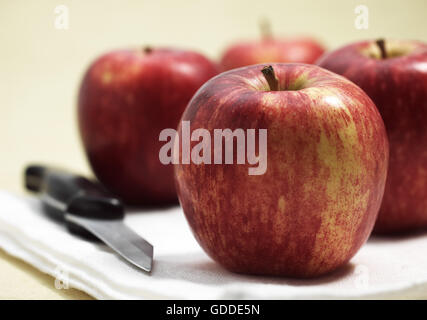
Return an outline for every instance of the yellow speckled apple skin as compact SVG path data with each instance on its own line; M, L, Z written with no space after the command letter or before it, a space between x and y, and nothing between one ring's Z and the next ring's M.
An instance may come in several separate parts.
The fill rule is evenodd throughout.
M374 229L374 233L385 234L407 234L427 229L427 126L426 122L427 114L427 43L418 41L390 40L385 40L388 55L387 59L381 59L379 49L374 41L362 41L351 44L330 52L317 62L320 66L344 76L352 81L363 89L375 103L384 121L387 131L390 147L389 167L383 202Z

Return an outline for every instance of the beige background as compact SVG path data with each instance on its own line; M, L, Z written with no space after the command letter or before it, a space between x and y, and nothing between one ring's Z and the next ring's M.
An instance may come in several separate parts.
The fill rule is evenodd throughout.
M385 1L337 0L288 1L284 0L240 0L190 1L186 0L128 1L123 0L111 1L70 1L0 0L0 188L16 192L23 192L21 185L21 173L25 164L31 161L41 161L56 164L86 173L90 172L80 145L75 119L75 100L79 82L85 69L93 58L105 51L119 47L151 45L165 45L193 48L217 59L224 47L235 39L259 37L258 22L263 17L270 19L274 33L285 35L307 34L320 38L330 49L358 39L378 37L409 38L427 41L427 0ZM0 298L89 298L84 294L75 290L55 290L53 279L0 251ZM54 8L62 3L69 8L69 30L57 30L54 26ZM354 26L356 5L365 4L369 9L369 29L357 30Z

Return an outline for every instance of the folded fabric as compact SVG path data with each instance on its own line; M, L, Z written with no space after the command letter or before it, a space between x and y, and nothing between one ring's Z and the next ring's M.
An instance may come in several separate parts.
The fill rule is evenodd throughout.
M154 263L152 273L148 274L133 267L115 254L107 247L101 244L86 241L68 233L63 225L49 219L43 213L39 202L36 198L17 196L0 190L0 247L10 254L24 260L38 269L56 278L55 284L60 288L73 287L84 291L96 298L103 299L153 299L157 298L190 299L313 299L376 298L427 298L427 233L397 238L371 238L349 264L330 275L315 279L303 280L273 277L246 276L228 272L209 258L197 244L186 222L181 208L175 207L164 210L153 210L127 213L125 223L154 245Z

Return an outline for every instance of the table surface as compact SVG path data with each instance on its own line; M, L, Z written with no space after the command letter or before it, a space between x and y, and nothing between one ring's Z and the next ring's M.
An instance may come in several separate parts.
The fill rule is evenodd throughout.
M72 288L57 290L54 286L54 278L37 270L28 264L11 256L0 250L0 299L92 299L90 296L83 292Z
M383 37L422 40L427 41L425 12L427 12L427 2L423 0L402 1L396 0L387 1L387 6L380 0L365 1L369 11L369 27L365 30L357 30L354 23L356 18L355 8L359 5L359 1L315 0L301 2L285 0L270 0L254 2L248 5L247 0L187 1L166 0L162 1L112 1L99 0L87 2L72 0L66 1L69 25L67 30L55 28L55 9L60 3L55 0L46 0L42 2L5 0L0 2L0 112L0 153L2 157L0 169L0 188L19 193L23 192L21 178L23 167L32 161L56 164L86 174L90 174L79 139L75 118L75 103L79 82L85 69L92 60L101 53L116 48L149 45L163 45L193 48L213 58L217 58L226 45L239 38L259 38L258 25L260 18L269 18L274 33L287 35L306 34L317 36L330 49L358 39ZM0 299L89 299L89 296L77 290L57 290L54 286L54 279L36 270L27 264L0 251Z

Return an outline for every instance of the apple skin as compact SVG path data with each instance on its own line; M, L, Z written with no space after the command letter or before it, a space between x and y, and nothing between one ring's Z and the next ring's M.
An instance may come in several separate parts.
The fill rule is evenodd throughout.
M267 129L267 170L264 175L248 175L249 164L219 164L213 165L179 164L175 165L175 179L179 199L195 238L208 255L227 269L237 273L302 277L314 277L330 272L343 265L356 253L371 233L383 195L388 162L388 143L384 124L372 100L358 87L343 77L313 65L297 64L272 64L282 91L269 91L268 83L261 73L262 65L248 66L223 73L208 81L194 96L183 114L182 121L191 121L191 129L204 128L213 134L213 129ZM181 146L174 155L182 153ZM181 139L180 126L177 131Z
M385 43L390 55L402 53L402 56L383 59L379 58L379 50L374 41L365 41L351 44L330 53L321 58L318 64L323 67L346 77L362 88L374 102L383 118L387 130L390 147L389 169L382 206L374 229L375 233L387 234L411 232L418 228L427 228L427 126L426 122L427 114L427 44L415 41L404 41L390 40Z
M81 84L78 100L78 119L81 136L88 160L97 179L126 203L134 205L156 205L177 202L177 198L173 178L173 165L163 165L159 160L159 150L163 143L159 141L159 132L166 128L176 128L183 111L193 95L204 82L218 73L218 67L205 57L195 52L165 48L115 50L98 58L88 69Z
M324 52L323 46L313 39L304 37L292 39L286 39L269 37L265 37L257 41L250 41L237 43L226 50L222 56L220 64L223 71L250 65L256 64L273 62L288 63L304 63L313 64Z

